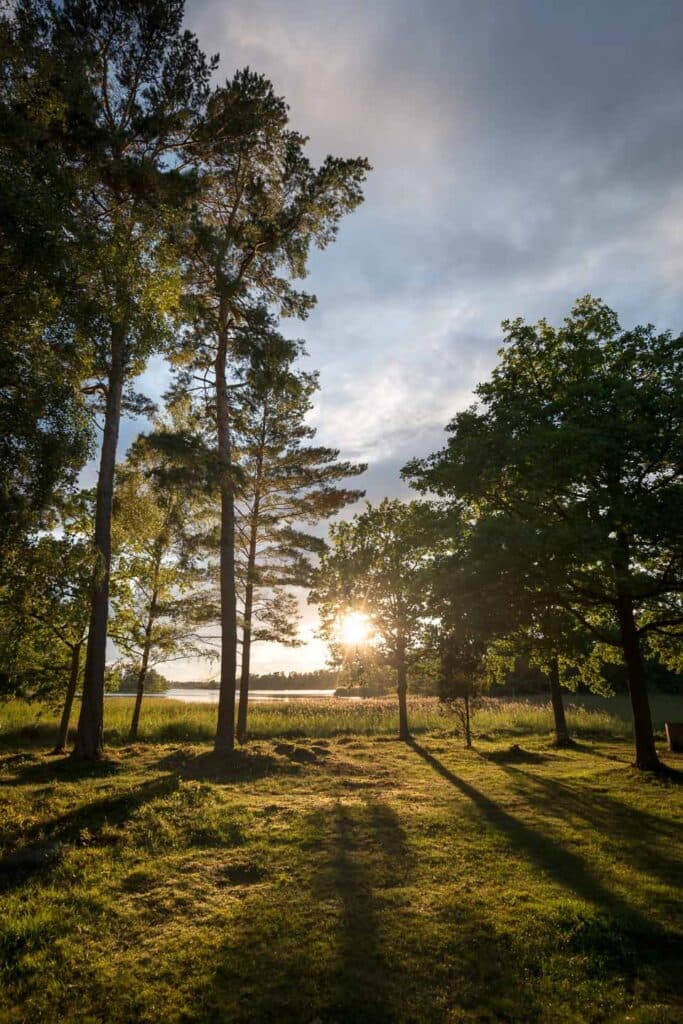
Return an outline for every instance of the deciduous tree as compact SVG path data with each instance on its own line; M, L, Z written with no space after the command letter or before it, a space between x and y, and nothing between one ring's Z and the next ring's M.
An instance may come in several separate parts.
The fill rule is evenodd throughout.
M418 655L430 613L427 598L428 576L434 549L428 523L428 511L422 503L385 499L378 505L367 504L366 509L349 521L335 524L330 528L330 549L321 559L310 599L320 606L323 632L331 640L338 635L340 617L353 610L366 614L376 643L395 671L399 709L399 739L409 739L407 696L409 663Z
M620 651L627 671L634 725L636 765L645 769L658 767L644 673L643 652L653 638L659 643L672 642L682 625L683 553L683 340L645 325L622 331L615 313L599 300L587 297L579 301L561 328L554 328L544 320L533 326L518 320L503 323L507 343L491 379L476 390L478 405L456 416L448 428L448 446L425 461L407 467L416 484L446 498L477 505L478 514L503 520L506 529L497 533L523 557L528 585L543 594L601 642Z

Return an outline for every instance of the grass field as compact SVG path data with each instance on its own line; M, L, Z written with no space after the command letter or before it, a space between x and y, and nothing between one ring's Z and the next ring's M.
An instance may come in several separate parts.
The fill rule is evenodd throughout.
M478 715L476 750L465 753L431 700L413 702L414 743L393 740L394 711L388 702L262 705L253 711L254 743L228 761L209 753L214 708L155 700L143 712L143 742L132 748L117 746L130 714L124 700L107 707L110 757L85 769L42 752L51 741L55 717L15 703L0 710L0 808L5 856L0 865L0 1022L251 1022L321 1024L360 1022L493 1022L678 1024L683 1018L683 789L675 775L646 777L630 769L629 727L620 713L583 707L569 712L578 747L560 751L549 746L549 709L524 703L490 706ZM656 707L656 716L683 717L680 699ZM669 766L683 770L683 758L667 755Z
M396 698L388 697L357 702L345 698L310 700L299 698L289 701L255 702L249 713L251 734L255 739L316 737L330 738L348 735L395 735L399 729ZM211 742L215 731L216 706L204 703L188 704L163 698L148 697L144 701L140 726L140 742ZM552 729L552 715L547 699L504 700L496 698L485 700L474 721L475 734L484 739L548 735ZM590 695L575 696L567 693L565 700L569 725L576 737L626 739L631 736L629 703L625 696L606 698ZM0 749L27 746L50 747L56 735L57 711L48 707L14 701L0 706ZM120 746L127 737L133 705L132 699L116 697L105 702L105 737L107 745ZM437 699L413 697L410 702L411 731L417 735L451 726L440 711ZM659 695L652 700L653 721L659 738L663 738L664 720L683 720L683 697ZM78 710L76 706L73 717L74 726Z

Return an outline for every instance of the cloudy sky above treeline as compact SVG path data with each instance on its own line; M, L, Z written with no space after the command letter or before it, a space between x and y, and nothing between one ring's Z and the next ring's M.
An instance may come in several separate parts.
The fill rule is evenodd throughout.
M370 463L364 482L369 499L407 493L398 473L407 459L439 448L445 423L472 399L472 388L491 371L501 341L500 320L510 317L562 319L578 296L591 292L615 307L624 326L645 320L680 332L683 322L683 2L668 0L344 0L189 0L186 20L208 53L221 52L220 78L246 65L267 75L290 104L292 125L310 137L310 155L367 156L373 166L363 206L343 223L335 246L313 257L306 287L318 296L318 307L304 324L285 323L285 332L306 339L309 367L320 370L321 388L313 417L321 441L340 447L343 456ZM326 657L322 644L313 643L298 652L255 651L255 670L319 667ZM167 375L158 360L145 375L144 384L153 395L163 390ZM307 612L306 636L315 624Z

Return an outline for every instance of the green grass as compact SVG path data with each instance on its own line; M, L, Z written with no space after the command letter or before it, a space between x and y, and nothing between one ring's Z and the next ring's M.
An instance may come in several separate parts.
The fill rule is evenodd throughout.
M256 702L250 710L250 731L254 739L319 737L332 738L347 735L394 736L399 728L395 697L357 702L342 698L333 699ZM215 730L216 705L203 703L189 704L163 698L147 697L143 705L140 729L140 742L210 742ZM492 698L485 701L474 722L475 733L489 739L548 734L552 731L552 714L549 703L542 699L508 700ZM565 700L570 727L578 738L629 738L631 734L629 702L625 697L604 698L566 694ZM12 749L18 746L49 746L54 740L57 719L55 711L46 706L11 701L0 706L0 749ZM133 699L115 698L105 702L105 737L108 745L119 746L126 741L133 705ZM416 736L449 727L436 698L411 698L411 729ZM663 738L663 724L666 719L683 720L683 697L658 695L652 701L653 718L659 739ZM77 705L73 717L75 722L78 711Z
M493 706L479 713L477 750L465 753L432 702L415 702L416 740L409 746L390 737L396 719L390 705L267 705L254 707L253 726L260 739L231 759L214 757L206 743L181 744L183 727L199 741L209 737L215 708L150 700L143 714L146 741L133 748L114 747L107 761L86 768L42 753L55 721L46 711L38 731L29 732L36 710L14 703L1 710L0 809L5 854L41 850L47 863L0 863L0 1023L32 1021L299 1024L522 1022L533 1024L678 1024L683 1018L681 963L683 956L683 790L675 775L654 779L631 770L628 731L620 715L583 708L569 714L580 741L574 750L550 747L548 709L524 703ZM129 710L119 701L107 709L110 741L124 734ZM683 758L668 755L669 766L683 770Z

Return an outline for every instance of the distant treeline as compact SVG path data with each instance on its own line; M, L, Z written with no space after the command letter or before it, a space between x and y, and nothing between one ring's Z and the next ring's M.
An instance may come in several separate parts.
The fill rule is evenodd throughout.
M338 684L338 673L334 670L321 669L316 671L306 672L276 672L250 675L250 690L280 690L335 689ZM217 689L219 685L217 681L211 680L199 680L197 681L185 681L175 684L183 688L192 689Z
M390 668L386 667L384 671L360 674L352 680L340 675L338 670L324 669L308 672L276 672L250 675L250 690L300 690L329 689L361 696L381 696L393 692L395 684ZM505 681L496 683L490 692L494 695L517 697L547 692L547 683L542 672L533 666L523 666L514 671L508 672ZM665 693L683 693L683 678L652 660L645 664L650 689ZM185 689L211 690L220 687L216 680L171 681L152 668L149 673L145 689L151 693L161 693L174 686ZM119 672L115 670L107 674L107 692L133 693L136 689L137 674L131 671ZM605 681L615 693L626 693L628 688L625 670L620 666L604 666ZM435 680L429 678L427 674L416 672L411 676L411 691L424 695L436 695L439 690ZM589 692L588 687L579 682L576 688L578 692Z

